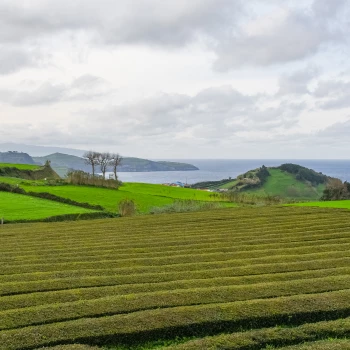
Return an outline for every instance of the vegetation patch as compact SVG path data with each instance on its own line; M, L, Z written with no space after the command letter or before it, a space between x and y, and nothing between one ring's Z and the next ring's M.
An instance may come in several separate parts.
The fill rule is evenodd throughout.
M11 164L0 164L0 177L12 177L31 180L48 179L58 179L60 178L51 167L49 162L44 165L45 166L39 167L35 165Z

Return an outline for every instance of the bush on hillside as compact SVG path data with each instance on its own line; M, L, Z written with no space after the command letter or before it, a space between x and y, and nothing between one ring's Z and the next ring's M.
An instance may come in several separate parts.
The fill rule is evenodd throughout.
M238 192L240 191L227 191L229 192L222 193L221 196L223 200L228 201L235 203L251 205L273 205L283 203L283 201L280 197L276 196L266 195L268 196L261 196L253 194Z
M135 215L136 211L136 206L134 201L129 199L123 199L119 204L118 206L119 212L120 215L124 217L125 216L131 216Z
M343 183L341 180L337 179L332 179L328 181L328 182L321 198L321 200L327 201L334 200L341 200L350 199L350 183L346 182Z
M151 214L162 214L173 213L192 212L210 210L218 209L222 207L222 203L212 202L204 202L192 200L177 200L172 203L168 205L160 207L153 207L149 210Z

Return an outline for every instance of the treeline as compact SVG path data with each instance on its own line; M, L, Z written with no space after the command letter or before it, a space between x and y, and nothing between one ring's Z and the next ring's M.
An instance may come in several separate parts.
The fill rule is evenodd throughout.
M316 186L320 184L325 184L329 179L329 177L323 174L296 164L287 163L282 165L276 168L287 172L293 174L297 180L310 182L313 186Z

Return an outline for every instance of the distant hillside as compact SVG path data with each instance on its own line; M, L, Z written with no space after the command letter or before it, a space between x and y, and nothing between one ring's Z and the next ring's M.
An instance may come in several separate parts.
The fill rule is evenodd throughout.
M159 162L143 159L131 157L123 158L121 165L118 168L118 172L133 172L156 171L185 171L198 170L198 168L190 164L183 163L169 162ZM44 164L47 160L51 160L51 165L56 171L61 172L64 168L66 173L70 169L78 170L82 170L87 172L91 172L91 166L85 164L85 160L83 158L75 156L59 153L55 153L42 157L33 157L34 161L38 164ZM98 172L98 166L97 169Z
M82 156L84 154L85 150L74 149L70 148L59 147L49 146L40 146L23 144L11 143L0 143L0 152L10 151L25 152L33 156L43 156L45 155L60 152L58 153L70 154L78 156Z
M35 164L35 161L26 153L13 151L9 151L7 152L0 152L0 163L4 163L21 164Z
M257 169L251 170L239 176L235 179L226 179L219 181L203 182L192 185L193 188L208 188L214 190L219 190L223 191L228 190L252 193L263 196L267 195L293 199L318 199L322 196L325 185L331 178L326 175L296 164L284 164L278 167L262 167Z

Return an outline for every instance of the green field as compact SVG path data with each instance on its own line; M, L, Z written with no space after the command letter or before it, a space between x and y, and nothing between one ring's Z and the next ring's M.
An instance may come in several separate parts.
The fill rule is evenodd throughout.
M303 206L314 207L333 208L337 208L350 209L350 200L339 200L335 201L327 201L309 202L292 204L295 206Z
M36 170L41 168L41 166L37 165L24 164L20 164L4 163L0 163L0 168L16 168L22 170Z
M256 189L247 190L246 192L264 196L268 195L273 196L280 196L286 198L294 198L302 200L317 200L323 195L324 185L318 185L316 188L308 185L304 182L298 181L295 178L292 174L285 172L279 169L270 168L269 171L271 175L267 179L266 183L264 184L262 188Z
M52 201L23 195L4 192L0 192L0 218L4 218L5 221L32 220L37 220L55 216L71 214L90 213L94 211L86 209Z
M145 194L149 195L166 197L170 198L179 199L189 200L210 201L219 201L218 196L213 196L213 193L205 191L198 190L186 188L174 187L167 186L154 184L140 183L126 183L120 187L120 191L138 194Z
M80 343L106 349L202 349L273 349L299 345L308 346L314 341L345 340L350 334L350 214L349 210L299 207L228 208L209 212L166 215L155 215L127 218L73 222L5 225L1 228L0 263L0 350L33 349L63 344ZM55 349L80 349L76 346L71 347L62 346Z
M192 200L209 202L214 201L220 201L220 198L209 192L183 188L172 187L160 185L133 183L124 183L118 190L88 186L61 185L57 186L47 185L44 180L35 181L25 180L14 178L0 177L0 182L8 183L12 185L17 185L29 192L47 192L52 194L79 202L88 202L89 204L100 205L110 212L116 213L119 202L124 199L132 199L136 203L137 209L140 213L148 213L152 207L163 207L172 203L176 200ZM231 203L224 203L225 206L236 206Z

